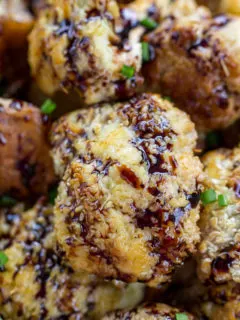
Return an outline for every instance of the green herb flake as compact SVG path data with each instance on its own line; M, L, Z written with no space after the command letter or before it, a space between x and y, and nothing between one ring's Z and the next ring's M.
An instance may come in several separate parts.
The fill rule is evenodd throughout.
M218 203L220 207L224 207L228 205L228 200L226 196L222 194L221 193L218 197Z
M204 205L205 205L215 202L217 199L217 195L215 191L216 190L210 189L207 190L201 194L201 200Z
M216 131L211 131L213 132L209 132L206 137L206 144L208 149L213 149L217 148L220 144L221 142L221 138L220 133Z
M55 200L57 196L58 192L58 191L57 187L52 187L54 188L51 188L48 194L48 197L50 204L54 205L55 204Z
M168 96L164 96L163 99L169 101L169 102L173 102L171 98Z
M176 316L176 320L188 320L188 316L184 313L177 313Z
M16 199L13 198L9 196L5 195L1 197L0 198L0 207L11 207L15 205L17 203Z
M156 29L158 25L156 21L148 17L140 21L140 24L149 30L151 30Z
M2 251L0 251L0 268L3 268L6 264L8 262L8 258L6 254Z
M129 79L133 77L135 73L135 69L134 68L130 66L124 65L122 68L121 72L123 76Z
M142 47L142 56L143 62L148 62L150 59L150 53L149 44L147 42L143 42L141 43Z
M50 99L48 99L42 104L41 108L41 112L44 114L47 114L48 115L52 113L56 108L56 104Z

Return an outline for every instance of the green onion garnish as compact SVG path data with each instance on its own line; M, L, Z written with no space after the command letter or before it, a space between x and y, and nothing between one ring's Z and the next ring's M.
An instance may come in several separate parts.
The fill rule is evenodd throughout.
M147 42L143 42L141 43L142 47L142 54L143 62L148 62L150 59L150 55L149 44Z
M218 203L220 207L224 207L228 205L228 200L226 196L222 194L221 193L218 197Z
M133 77L135 73L135 69L134 68L130 66L124 65L121 70L122 75L127 78L129 78L129 79Z
M47 114L48 115L52 113L56 108L56 104L50 99L48 99L42 104L41 108L41 112L44 114Z
M55 204L55 200L57 196L58 192L58 191L57 187L54 187L50 189L48 195L49 200L50 204L54 205Z
M176 320L188 320L188 316L184 313L177 313L176 316Z
M13 198L9 196L4 195L6 196L4 196L0 197L0 207L10 207L14 206L17 202L16 199Z
M146 28L150 30L151 30L155 29L158 25L156 21L148 17L140 21L140 24Z
M163 99L168 101L171 102L172 102L172 99L168 96L164 96Z
M220 145L221 139L219 132L213 131L214 132L209 132L206 137L206 142L208 150L209 149L214 149L218 147Z
M0 268L3 268L8 261L8 258L6 254L2 251L0 251Z
M216 190L210 189L207 190L201 194L201 200L205 206L206 205L214 202L217 200L217 195L215 191Z

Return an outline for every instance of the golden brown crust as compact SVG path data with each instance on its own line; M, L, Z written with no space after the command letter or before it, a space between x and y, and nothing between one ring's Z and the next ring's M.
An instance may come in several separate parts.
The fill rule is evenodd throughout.
M0 187L0 194L9 193L18 197L26 197L30 194L35 195L47 192L49 186L54 180L53 166L49 151L49 147L47 141L46 130L40 110L30 104L15 100L0 99Z
M65 262L62 253L56 250L56 245L55 236L53 230L53 220L52 207L44 204L42 199L31 209L25 212L20 212L16 209L0 212L0 222L6 221L0 226L0 235L3 224L5 226L4 239L4 253L8 256L8 261L4 268L1 269L0 276L0 314L5 319L17 320L44 319L48 320L57 319L65 319L76 320L92 316L96 319L100 319L105 313L120 308L133 308L143 297L143 286L139 284L128 285L120 284L117 286L112 283L103 281L92 275L80 271L76 274ZM7 231L6 224L10 226L8 234Z
M193 125L185 113L176 109L167 101L156 95L144 94L124 103L118 103L114 105L105 104L85 110L79 110L60 119L55 125L52 131L53 154L56 172L63 177L60 187L55 210L57 239L74 269L81 268L102 276L115 278L130 282L138 280L148 282L153 285L168 281L175 266L182 263L189 253L194 252L195 245L199 238L196 222L198 218L198 196L200 191L201 165L198 159L192 155L196 140L196 133Z
M158 29L145 38L155 49L156 57L154 61L146 65L144 74L147 80L149 85L159 89L164 94L172 97L179 107L188 112L201 130L207 130L227 127L239 117L240 113L240 88L239 84L240 70L239 58L240 56L240 43L238 33L240 22L239 18L223 15L212 18L201 10L199 13L198 9L195 14L186 17L178 18L172 17L166 18Z
M239 15L240 13L240 4L239 0L199 0L198 2L199 4L209 6L210 9L215 13L224 13L222 12L229 13Z
M183 311L176 308L171 307L167 305L158 303L159 304L146 304L142 306L135 310L127 312L121 311L116 312L110 315L103 318L103 320L176 320L176 315L179 314L183 314L188 317L186 318L189 320L193 320L194 318L193 316L188 313Z

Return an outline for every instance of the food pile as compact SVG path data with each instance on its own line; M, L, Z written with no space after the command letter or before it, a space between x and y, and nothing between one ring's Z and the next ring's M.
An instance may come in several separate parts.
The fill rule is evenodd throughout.
M0 5L0 281L0 320L225 320L240 320L240 15L240 2L233 0L203 1L185 0L1 0Z

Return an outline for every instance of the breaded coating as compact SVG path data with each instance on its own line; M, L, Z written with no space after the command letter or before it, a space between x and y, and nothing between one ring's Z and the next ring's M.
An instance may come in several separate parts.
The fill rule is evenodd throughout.
M226 149L221 149L207 153L203 158L205 172L207 176L204 183L206 189L214 189L218 195L224 195L229 203L222 208L217 201L211 204L207 204L204 208L201 214L200 224L202 239L199 249L200 256L199 259L199 276L202 281L213 281L213 283L220 285L229 281L232 281L238 284L240 289L240 197L240 183L240 149L236 148L232 150Z
M41 89L46 93L50 95L60 89L67 91L73 89L77 90L86 103L93 103L101 101L105 101L114 98L123 98L133 94L140 83L142 83L142 79L139 73L141 66L141 43L130 42L125 46L114 30L114 23L119 17L119 8L117 4L114 0L106 0L102 1L98 0L84 1L80 2L75 0L66 1L62 0L52 0L50 4L41 13L29 38L29 62L31 67L32 73ZM134 74L127 76L122 73L122 69L125 65L132 68Z
M154 88L161 91L161 93L172 98L177 104L181 108L190 114L191 118L197 125L200 130L207 131L213 129L225 128L235 121L240 115L240 40L238 32L240 25L240 19L236 17L221 15L211 18L204 9L196 10L195 14L179 18L171 16L166 18L157 30L146 36L145 40L149 42L151 46L155 48L155 59L144 66L144 75L150 88Z
M47 192L49 186L54 180L54 175L52 161L49 151L46 128L40 110L32 105L22 101L3 99L0 98L0 194L9 193L19 198L26 197L31 193L31 196Z
M190 253L195 252L195 246L199 239L199 231L196 223L199 217L199 209L198 205L202 168L199 159L193 155L196 139L196 133L193 124L185 113L173 107L171 103L162 99L158 95L143 94L124 103L104 104L74 112L60 119L52 129L51 138L56 172L62 177L55 209L55 217L57 240L74 270L83 269L95 274L131 282L139 280L154 286L169 281L176 265L180 265Z
M239 0L199 0L198 3L201 4L206 5L215 13L229 13L233 14L238 15L240 14L240 4Z
M11 225L10 232L5 238L5 248L4 252L9 260L1 270L0 275L0 313L3 319L19 320L42 319L48 320L59 319L66 319L73 320L94 318L99 319L107 312L122 308L133 308L142 299L144 287L140 284L123 285L119 283L117 286L110 282L105 282L99 279L94 276L81 271L76 273L65 263L63 254L56 250L56 245L55 236L53 230L53 220L52 207L44 204L44 200L40 200L32 209L18 215L9 211L5 216L6 224Z
M176 308L171 307L165 304L162 304L158 303L156 304L147 304L140 307L132 311L127 312L121 311L119 311L104 317L103 320L156 320L173 320L178 319L176 315L183 317L184 315L184 319L193 320L194 318L193 316L188 313L187 313Z

